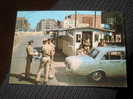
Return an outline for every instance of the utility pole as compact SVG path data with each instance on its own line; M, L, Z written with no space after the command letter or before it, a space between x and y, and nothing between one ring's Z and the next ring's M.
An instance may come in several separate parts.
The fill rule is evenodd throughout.
M121 40L122 45L125 46L126 40L125 42L126 30L126 25L125 16L126 15L122 14L122 27Z
M96 10L95 12L95 17L94 22L94 26L96 29Z
M76 23L77 19L77 11L75 9L75 27L76 29L77 21Z
M74 30L74 55L76 55L76 48L75 44L76 40L76 35ZM77 11L75 9L75 27L76 29L77 21L76 23L77 19Z

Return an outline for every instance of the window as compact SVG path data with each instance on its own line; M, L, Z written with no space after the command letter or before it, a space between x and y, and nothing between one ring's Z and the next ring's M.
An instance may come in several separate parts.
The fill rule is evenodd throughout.
M95 34L95 42L98 41L99 37L99 35L97 34Z
M81 35L80 34L76 34L76 42L81 42Z
M109 52L105 55L104 56L102 59L109 60L118 60L125 59L125 55L124 51L111 51L113 52Z

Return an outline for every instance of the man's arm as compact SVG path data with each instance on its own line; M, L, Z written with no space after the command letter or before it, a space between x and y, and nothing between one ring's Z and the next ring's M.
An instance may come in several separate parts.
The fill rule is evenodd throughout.
M28 54L32 56L34 56L38 54L33 52L33 48L32 47L28 47L27 50L28 50Z

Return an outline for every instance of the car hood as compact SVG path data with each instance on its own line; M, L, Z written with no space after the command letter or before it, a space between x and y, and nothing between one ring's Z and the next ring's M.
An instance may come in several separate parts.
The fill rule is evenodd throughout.
M84 60L85 61L91 61L95 60L91 57L86 55L80 55L76 56L70 56L66 57L66 59L64 60L69 61L80 61L80 62Z
M79 55L81 56L76 56L81 60L88 61L92 61L95 60L91 57L87 55Z
M85 64L88 63L86 64L94 62L94 59L92 57L85 55L81 55L83 56L79 55L77 56L72 56L66 57L65 61L70 64L73 68L74 69L75 69L79 68L82 64Z

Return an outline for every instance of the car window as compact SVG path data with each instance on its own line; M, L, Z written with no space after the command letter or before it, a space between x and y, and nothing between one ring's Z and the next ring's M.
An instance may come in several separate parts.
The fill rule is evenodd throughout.
M123 51L110 51L112 52L107 52L103 57L102 59L107 60L118 60L125 59L125 52Z
M89 56L92 56L90 57L95 58L99 53L100 52L96 49L92 49L89 54Z

